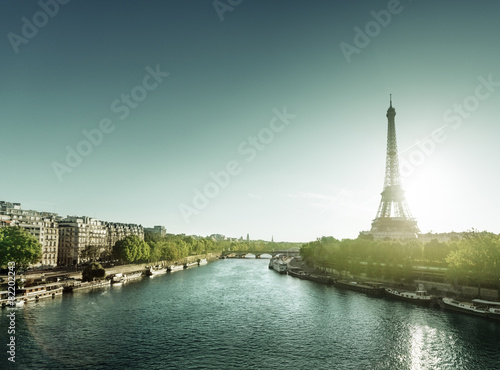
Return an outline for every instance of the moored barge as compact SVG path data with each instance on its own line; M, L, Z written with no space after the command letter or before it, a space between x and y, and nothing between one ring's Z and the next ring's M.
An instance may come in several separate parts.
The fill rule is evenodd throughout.
M422 284L419 284L417 290L414 292L400 291L395 289L389 288L385 288L385 293L386 297L395 299L425 306L430 306L432 302L436 303L436 299L434 296L427 294Z
M333 282L334 286L339 288L351 290L355 291L360 292L374 296L384 296L386 290L378 283L360 283L353 281L348 281L338 280Z

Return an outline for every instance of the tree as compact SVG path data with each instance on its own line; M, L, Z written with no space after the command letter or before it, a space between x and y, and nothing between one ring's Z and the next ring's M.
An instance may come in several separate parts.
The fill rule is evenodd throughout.
M85 261L95 261L99 259L101 255L101 247L96 245L87 245L84 249L80 251L80 258Z
M26 269L29 265L40 261L42 254L42 247L38 240L20 227L5 227L0 229L0 266L4 267L7 266L8 262L16 262L16 268Z
M481 285L486 283L492 285L497 285L500 278L500 236L486 232L478 232L474 230L465 234L463 238L458 244L458 249L451 252L446 259L448 263L448 276L459 281L466 282L466 280L470 280L478 285L480 295Z
M136 235L130 235L125 238L121 240L116 242L113 248L113 255L117 258L125 262L131 263L135 262L146 261L150 256L150 248L148 244L143 240Z
M82 272L82 281L87 282L85 281L101 280L105 278L105 274L106 274L105 270L101 265L101 264L96 262L92 262L92 263L86 266L85 267Z

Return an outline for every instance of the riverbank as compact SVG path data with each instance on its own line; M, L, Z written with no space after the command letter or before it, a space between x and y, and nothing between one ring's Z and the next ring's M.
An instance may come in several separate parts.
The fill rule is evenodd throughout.
M79 271L57 271L51 272L47 270L38 274L30 274L24 287L13 292L15 295L14 300L15 304L23 304L32 301L37 301L43 298L54 298L65 293L71 293L78 290L91 290L97 288L105 288L117 283L121 283L127 280L127 277L122 281L113 281L113 276L120 275L127 276L134 279L146 276L151 264L135 264L121 265L106 269L105 279L85 282L82 281L82 273ZM168 265L179 265L188 268L194 265L200 266L219 259L219 255L214 253L208 254L191 256L175 261L159 261L154 263L155 266L163 266L165 273ZM11 293L7 291L7 287L0 287L0 304L2 308L12 305Z
M178 260L170 261L160 261L138 264L129 264L117 265L109 268L105 268L106 276L117 274L130 274L132 273L146 270L148 266L155 265L160 265L165 266L169 265L191 263L201 259L207 259L207 261L213 261L218 259L220 255L219 253L210 253L206 254L189 256ZM54 269L56 270L49 270L31 271L27 274L18 275L17 278L22 278L26 279L27 286L42 283L66 279L82 280L82 271ZM7 276L5 275L0 277L7 281Z
M385 287L403 290L413 291L415 288L415 284L423 284L428 292L435 296L446 297L451 297L459 299L468 300L474 299L479 297L486 300L495 301L499 301L499 291L494 289L488 289L482 288L479 293L478 287L464 286L455 286L451 284L429 281L420 279L416 280L414 284L405 284L387 280L374 278L358 277L348 276L348 279L356 280L361 283L376 283L381 284ZM324 276L323 280L329 282L333 279L341 279L343 278L339 272L331 269L323 269L318 266L308 266L303 260L292 259L289 264L292 269L300 269L310 276L309 280L321 282L318 276Z

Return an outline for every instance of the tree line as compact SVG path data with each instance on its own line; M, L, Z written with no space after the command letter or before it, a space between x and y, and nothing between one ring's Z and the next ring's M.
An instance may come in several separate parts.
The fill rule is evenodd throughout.
M190 236L182 234L167 234L163 236L145 231L144 241L136 236L130 236L116 243L113 249L112 255L117 259L125 263L140 263L164 261L174 261L181 260L189 256L233 251L246 252L244 251L265 252L270 252L274 250L286 249L296 244L285 242L268 242L260 240L252 240L246 241L242 239L220 239L209 237Z
M301 248L301 255L308 264L317 266L321 268L332 268L344 275L350 274L354 276L363 274L368 277L385 279L400 282L411 282L418 277L418 271L414 268L420 266L441 268L445 270L444 276L449 282L459 285L475 285L494 288L500 288L500 236L492 233L473 230L462 234L462 238L444 242L440 242L434 239L429 242L423 242L416 240L399 241L395 240L371 240L360 235L357 239L348 239L338 240L332 237L322 237L313 242L303 244Z
M87 263L98 262L107 262L116 259L124 263L144 263L162 261L177 261L192 255L200 255L212 253L219 253L225 251L243 251L267 252L289 248L298 244L283 242L277 243L258 240L229 239L169 234L163 236L145 231L144 240L134 234L115 243L113 247L107 249L97 245L88 245L79 252L79 258ZM15 261L18 268L26 269L31 265L40 262L42 257L42 246L38 240L21 227L0 227L0 268L5 268L8 262Z
M319 238L315 241L303 244L300 249L301 256L309 264L325 268L332 268L344 274L359 275L364 274L369 277L375 277L397 281L411 281L417 277L415 270L416 266L438 267L446 269L445 277L450 282L461 285L475 285L482 287L500 288L500 235L473 230L462 234L462 238L444 242L434 240L424 243L417 240L400 241L388 240L371 240L361 235L356 239L348 239L338 240L331 236ZM294 243L276 243L261 241L223 240L211 238L169 234L163 236L146 232L144 240L136 236L130 236L116 243L111 252L113 257L125 263L147 263L161 261L177 261L189 256L228 251L257 251L266 252L289 249ZM15 262L18 269L25 269L41 260L42 254L41 246L37 239L20 227L2 227L0 231L0 267L5 268L9 262ZM88 260L92 262L98 261L102 256L96 253Z

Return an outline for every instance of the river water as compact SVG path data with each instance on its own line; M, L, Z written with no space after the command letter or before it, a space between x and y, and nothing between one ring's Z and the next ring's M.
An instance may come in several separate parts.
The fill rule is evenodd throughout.
M268 260L228 260L215 261L204 266L139 280L117 287L104 288L89 292L77 292L60 297L26 305L16 310L16 364L8 363L5 349L0 356L0 368L41 369L282 369L290 368L309 369L500 369L500 323L460 314L419 307L403 302L393 302L281 275L267 268ZM7 347L8 309L1 310L0 328L3 348Z

